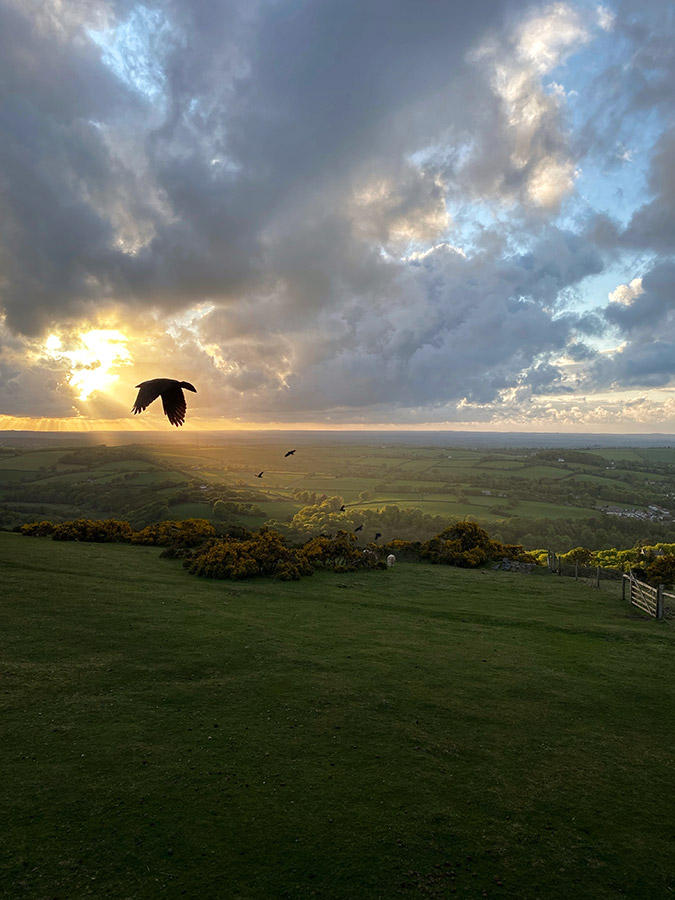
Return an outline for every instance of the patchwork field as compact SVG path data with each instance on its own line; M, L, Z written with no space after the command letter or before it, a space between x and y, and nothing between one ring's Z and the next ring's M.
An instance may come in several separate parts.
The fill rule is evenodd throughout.
M12 527L37 517L60 520L67 516L126 518L136 527L171 518L199 515L216 523L228 522L257 528L268 519L287 523L297 511L326 497L340 497L350 514L392 505L446 521L468 517L499 531L507 542L523 543L529 550L539 546L541 534L553 551L563 552L579 545L598 547L631 546L638 540L675 540L675 448L609 448L600 450L470 449L439 445L336 441L308 436L249 437L205 447L186 433L169 444L41 449L0 448L0 526ZM376 525L376 529L390 538L424 539L444 527L441 521L423 528L419 522L398 534ZM638 512L642 525L631 527L599 510L606 506ZM215 506L219 499L245 503L216 515ZM344 527L355 528L358 521L345 518Z
M0 895L15 900L43 898L244 898L248 900L447 897L567 900L656 900L675 891L672 861L672 736L675 731L675 633L671 625L644 618L622 603L616 585L606 594L566 579L399 563L390 571L345 575L325 573L296 583L216 582L189 576L177 561L161 560L157 549L114 545L64 544L0 532L2 757L6 790L1 795Z

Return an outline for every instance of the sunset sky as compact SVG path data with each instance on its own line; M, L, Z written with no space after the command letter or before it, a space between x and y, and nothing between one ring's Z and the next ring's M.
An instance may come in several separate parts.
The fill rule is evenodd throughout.
M129 413L140 381L163 375L193 382L185 428L273 427L442 428L532 431L675 432L675 4L663 1L525 3L490 0L179 0L0 0L0 429L171 429L157 403L138 418Z

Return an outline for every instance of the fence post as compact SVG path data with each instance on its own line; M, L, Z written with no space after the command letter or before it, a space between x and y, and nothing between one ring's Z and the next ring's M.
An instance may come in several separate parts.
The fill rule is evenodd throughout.
M656 606L656 619L659 620L663 619L663 611L664 599L663 595L664 589L664 584L659 584L657 589Z
M578 580L578 576L579 564L577 559L575 562L575 580Z
M626 582L627 576L624 572L622 575L622 601L626 601Z
M599 590L600 584L600 566L596 567L596 588L598 588Z

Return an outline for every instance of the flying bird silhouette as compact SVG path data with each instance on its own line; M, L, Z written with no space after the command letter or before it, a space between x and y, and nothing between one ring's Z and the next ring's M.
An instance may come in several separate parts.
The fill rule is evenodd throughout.
M361 525L357 526L354 530L356 532L361 531L363 527L362 523Z
M264 470L263 470L254 477L262 478L263 474L264 474Z
M343 505L341 506L339 511L345 511L345 506Z
M284 458L288 457L294 454L295 454L296 450L295 449L290 451L289 451L284 454Z
M184 424L187 406L183 392L183 388L196 393L196 388L190 383L167 378L157 378L143 382L135 386L140 389L132 410L135 415L141 413L158 397L162 397L163 410L172 425L179 426Z
M381 533L377 532L374 539L375 541L382 536Z

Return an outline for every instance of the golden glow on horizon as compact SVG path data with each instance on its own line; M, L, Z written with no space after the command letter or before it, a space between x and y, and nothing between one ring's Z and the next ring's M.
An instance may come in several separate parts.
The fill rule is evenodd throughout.
M79 400L86 400L95 392L104 392L120 377L110 372L112 367L130 363L132 357L126 346L129 340L121 331L96 329L88 332L80 332L78 336L82 346L73 350L63 350L63 340L56 334L49 335L45 342L45 348L55 360L69 360L71 369L68 383L79 392L78 396Z

